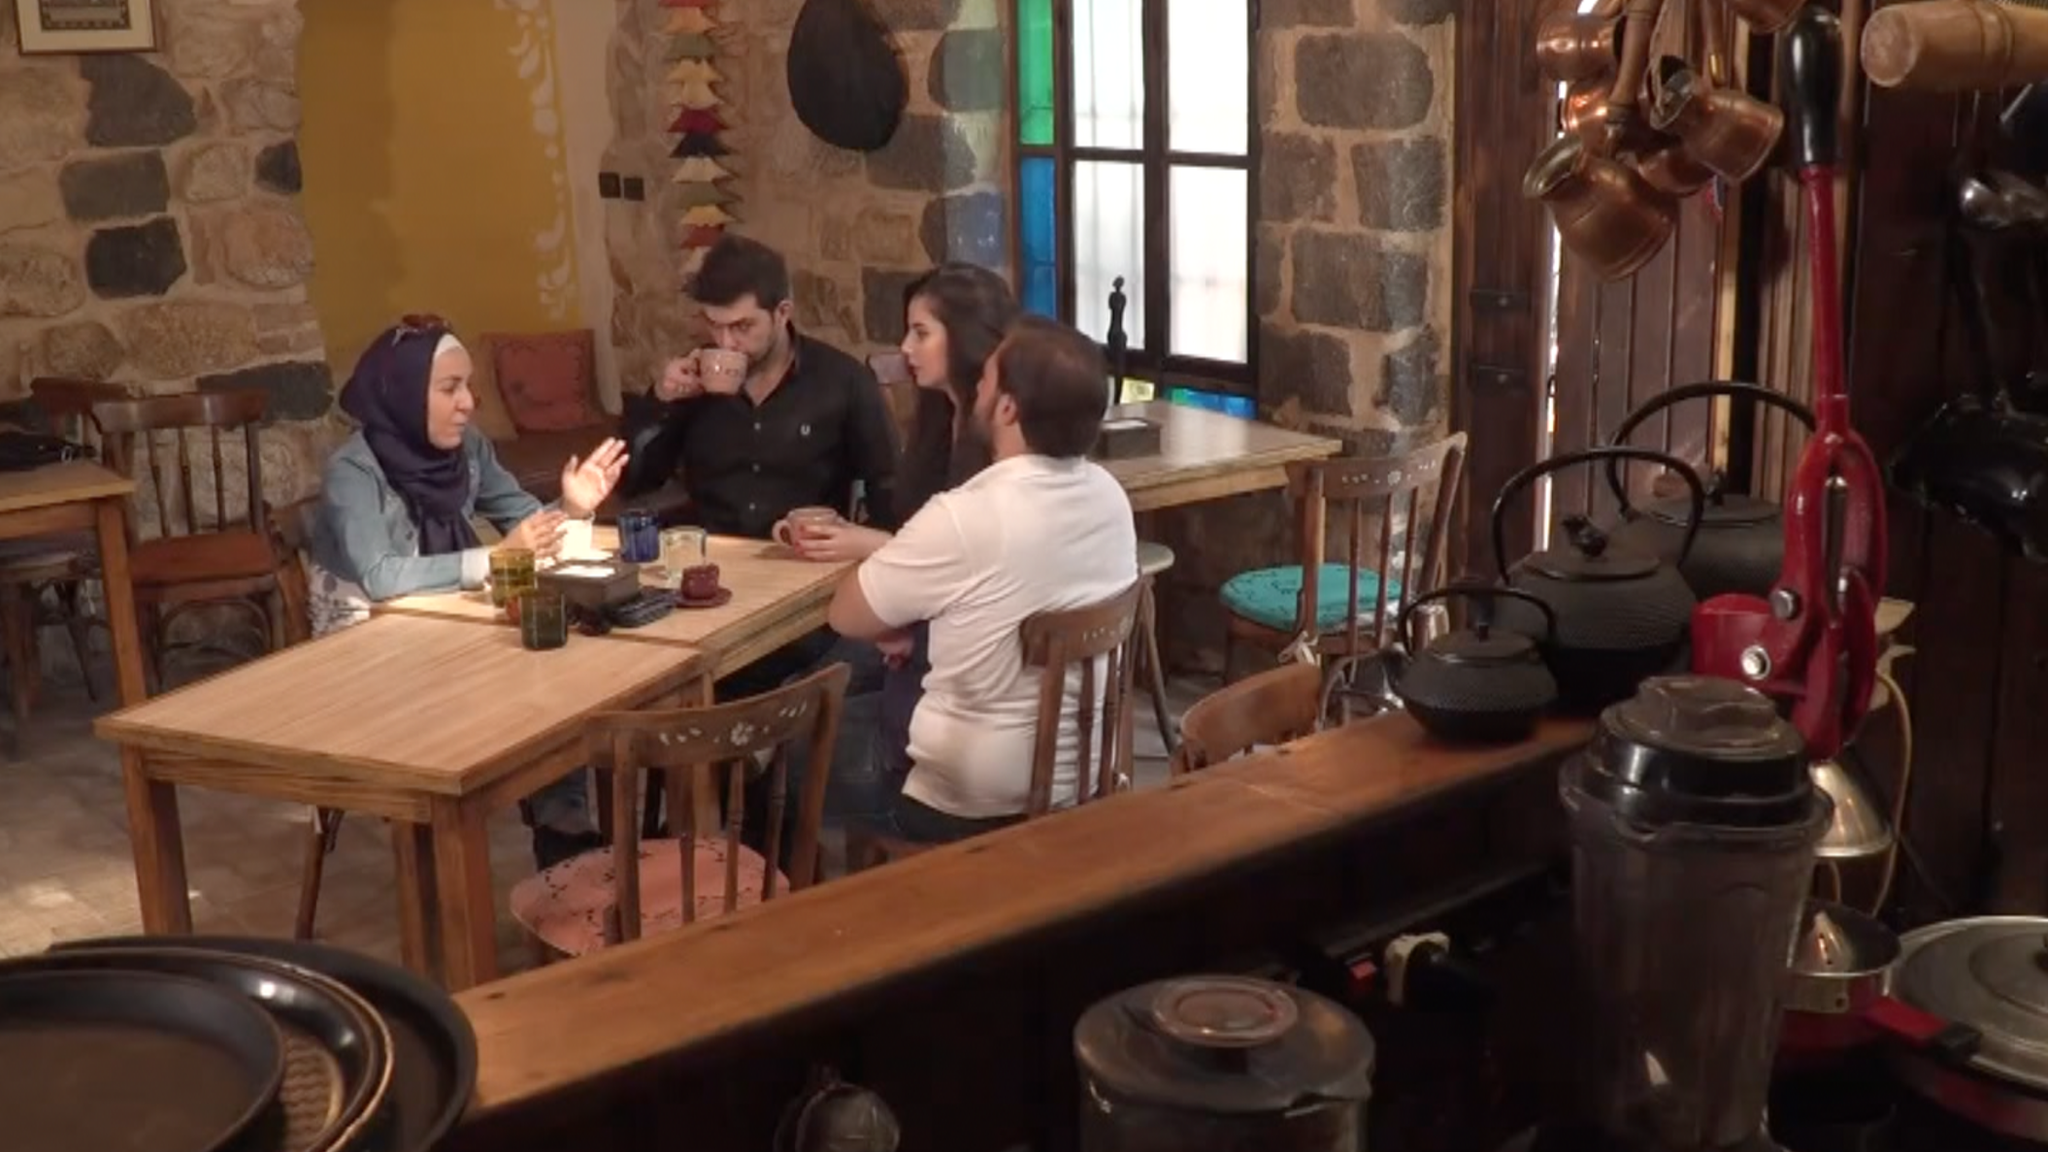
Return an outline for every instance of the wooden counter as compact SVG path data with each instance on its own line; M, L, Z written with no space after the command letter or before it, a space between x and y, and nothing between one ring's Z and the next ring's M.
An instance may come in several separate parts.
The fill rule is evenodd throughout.
M650 1117L700 1081L726 1092L764 1057L799 1073L806 1060L834 1058L863 1020L897 1024L949 988L992 1003L1023 949L1040 951L1031 979L1046 976L1045 942L1077 932L1150 923L1153 941L1185 930L1218 934L1226 922L1297 920L1377 896L1419 892L1464 865L1439 832L1406 839L1399 868L1364 879L1346 863L1329 883L1291 880L1288 866L1350 859L1354 848L1432 813L1462 819L1512 779L1533 785L1511 809L1553 811L1527 798L1555 795L1547 768L1586 739L1585 723L1550 721L1526 744L1496 749L1451 749L1432 742L1406 717L1397 716L1329 732L1156 789L1124 796L842 880L711 923L472 989L459 998L479 1034L481 1082L455 1148L541 1147L573 1130L590 1140L593 1115L624 1130L635 1122L664 1127ZM1120 988L1137 952L1072 952L1063 938L1057 955L1085 972L1059 981L1092 997L1097 984ZM1253 898L1191 914L1188 900L1228 899L1218 884L1252 884ZM985 1042L962 1030L948 1047L977 1048ZM975 1027L947 1008L942 1029ZM971 1057L924 1051L925 1064Z

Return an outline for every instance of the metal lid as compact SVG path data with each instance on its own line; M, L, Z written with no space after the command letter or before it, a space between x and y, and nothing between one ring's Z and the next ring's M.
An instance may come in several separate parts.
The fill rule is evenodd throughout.
M1145 984L1099 1001L1083 1014L1075 1029L1075 1054L1082 1074L1104 1097L1116 1102L1219 1114L1279 1113L1324 1102L1359 1102L1368 1098L1375 1057L1374 1040L1358 1020L1335 1003L1305 990L1245 977L1199 976Z
M1636 823L1656 825L1681 823L1749 828L1797 827L1824 816L1827 798L1813 787L1801 735L1762 694L1734 680L1678 674L1646 679L1632 698L1607 708L1579 769L1570 777L1573 786L1607 803Z
M1535 641L1519 632L1492 626L1483 621L1476 621L1472 627L1452 632L1430 643L1424 651L1427 656L1440 658L1453 663L1495 665L1526 663L1536 656L1537 648Z
M1909 932L1901 940L1903 955L1894 972L1891 991L1898 999L1947 1021L1976 1028L1983 1038L1971 1062L1980 1068L2035 1088L2048 1087L2048 918L1996 916L1939 923Z
M1614 549L1607 534L1592 526L1582 517L1570 516L1561 523L1563 531L1550 547L1530 555L1523 563L1529 569L1554 579L1581 582L1638 579L1653 573L1661 566L1659 560L1653 555L1624 548Z

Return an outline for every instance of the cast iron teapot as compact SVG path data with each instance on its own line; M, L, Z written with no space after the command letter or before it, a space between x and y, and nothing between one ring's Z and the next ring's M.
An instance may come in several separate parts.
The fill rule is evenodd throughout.
M1631 696L1642 679L1669 671L1683 650L1696 597L1678 570L1691 550L1705 502L1705 490L1696 472L1682 460L1659 452L1626 446L1602 446L1554 457L1518 472L1501 488L1491 512L1493 546L1504 582L1542 600L1553 612L1554 628L1517 601L1502 605L1500 625L1536 639L1559 686L1560 705L1567 711L1586 715ZM1523 558L1510 569L1504 557L1504 513L1509 502L1535 479L1566 467L1606 459L1637 459L1660 464L1682 477L1691 490L1690 517L1680 543L1677 565L1665 563L1649 551L1615 547L1609 537L1581 516L1566 516L1550 547Z
M1493 621L1497 599L1515 599L1533 607L1544 619L1547 639L1554 640L1555 614L1547 603L1526 592L1473 581L1462 581L1425 593L1404 607L1396 621L1396 644L1386 652L1392 689L1423 728L1441 739L1461 742L1510 743L1525 739L1558 695L1557 683L1543 659L1536 641L1516 631L1495 629ZM1411 616L1425 603L1462 597L1474 602L1472 626L1440 637L1417 650L1410 633Z
M1716 470L1707 481L1706 501L1691 552L1681 561L1678 556L1689 527L1690 500L1679 497L1657 499L1639 510L1630 504L1618 461L1608 462L1607 480L1619 503L1622 517L1609 533L1611 546L1655 555L1666 563L1674 563L1699 600L1730 592L1766 597L1779 577L1783 558L1783 525L1778 505L1751 495L1725 493L1726 475ZM1627 416L1613 432L1613 443L1620 444L1652 414L1684 401L1714 396L1745 397L1785 411L1811 432L1816 422L1811 410L1780 393L1756 384L1736 381L1710 381L1673 388L1645 403Z

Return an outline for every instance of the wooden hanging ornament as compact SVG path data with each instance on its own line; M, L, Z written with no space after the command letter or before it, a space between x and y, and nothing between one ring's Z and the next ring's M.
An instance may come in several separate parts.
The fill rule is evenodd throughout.
M684 228L705 227L721 227L737 222L735 217L722 205L700 205L687 209L682 215L680 221Z
M681 160L693 157L718 157L730 154L730 150L714 135L702 134L682 134L671 154L672 158Z
M681 182L675 194L675 201L686 209L706 206L721 207L737 202L737 196L715 182Z
M723 102L709 84L696 81L690 81L675 86L674 103L685 109L694 110L705 110L719 107Z
M708 60L685 59L676 63L666 74L666 79L673 84L701 83L707 85L716 85L724 82L725 78Z
M725 229L720 226L693 226L685 230L681 246L686 249L706 249L716 244L723 236Z
M664 58L669 61L687 59L706 60L714 58L719 54L717 46L708 34L689 34L675 37L671 40Z
M701 35L711 31L719 25L704 8L672 8L663 32L668 35Z
M726 131L730 126L716 109L701 109L681 108L667 129L669 133L715 134Z
M715 160L705 156L692 156L683 160L672 178L673 183L708 183L731 178L734 174Z

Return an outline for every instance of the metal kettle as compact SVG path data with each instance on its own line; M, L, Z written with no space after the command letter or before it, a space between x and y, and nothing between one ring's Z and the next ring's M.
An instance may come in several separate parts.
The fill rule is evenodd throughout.
M1544 662L1536 640L1515 631L1494 628L1495 604L1498 599L1514 599L1532 607L1543 616L1546 638L1554 640L1555 614L1546 602L1524 591L1474 582L1458 582L1429 592L1406 604L1396 621L1396 644L1386 651L1392 690L1410 714L1435 737L1456 742L1511 743L1526 738L1559 694L1556 680ZM1451 632L1417 648L1408 631L1413 612L1426 604L1458 597L1475 602L1471 627Z
M1652 554L1669 564L1674 562L1699 601L1730 592L1766 597L1778 578L1783 562L1783 524L1781 510L1775 503L1750 495L1725 493L1726 476L1717 469L1707 481L1706 501L1691 550L1682 561L1678 556L1689 525L1689 501L1680 497L1657 499L1638 509L1631 505L1618 462L1610 461L1606 470L1608 483L1620 505L1620 519L1608 533L1614 546ZM1612 441L1619 445L1650 416L1680 402L1718 396L1745 398L1785 411L1811 432L1816 422L1811 410L1779 392L1749 382L1711 381L1672 388L1631 412L1614 431Z
M1501 625L1536 639L1559 686L1559 706L1572 713L1589 714L1632 695L1642 679L1671 670L1683 651L1696 598L1678 570L1691 550L1705 502L1705 490L1696 472L1682 460L1659 452L1626 446L1602 446L1557 456L1524 469L1504 483L1491 508L1493 546L1503 582L1539 598L1552 610L1554 629L1538 614L1516 601L1501 605ZM1609 537L1580 516L1567 516L1551 546L1526 556L1510 568L1506 562L1504 513L1511 500L1538 478L1570 466L1612 459L1633 459L1658 463L1680 476L1691 490L1690 515L1678 552L1678 564L1665 563L1652 552L1614 546Z

